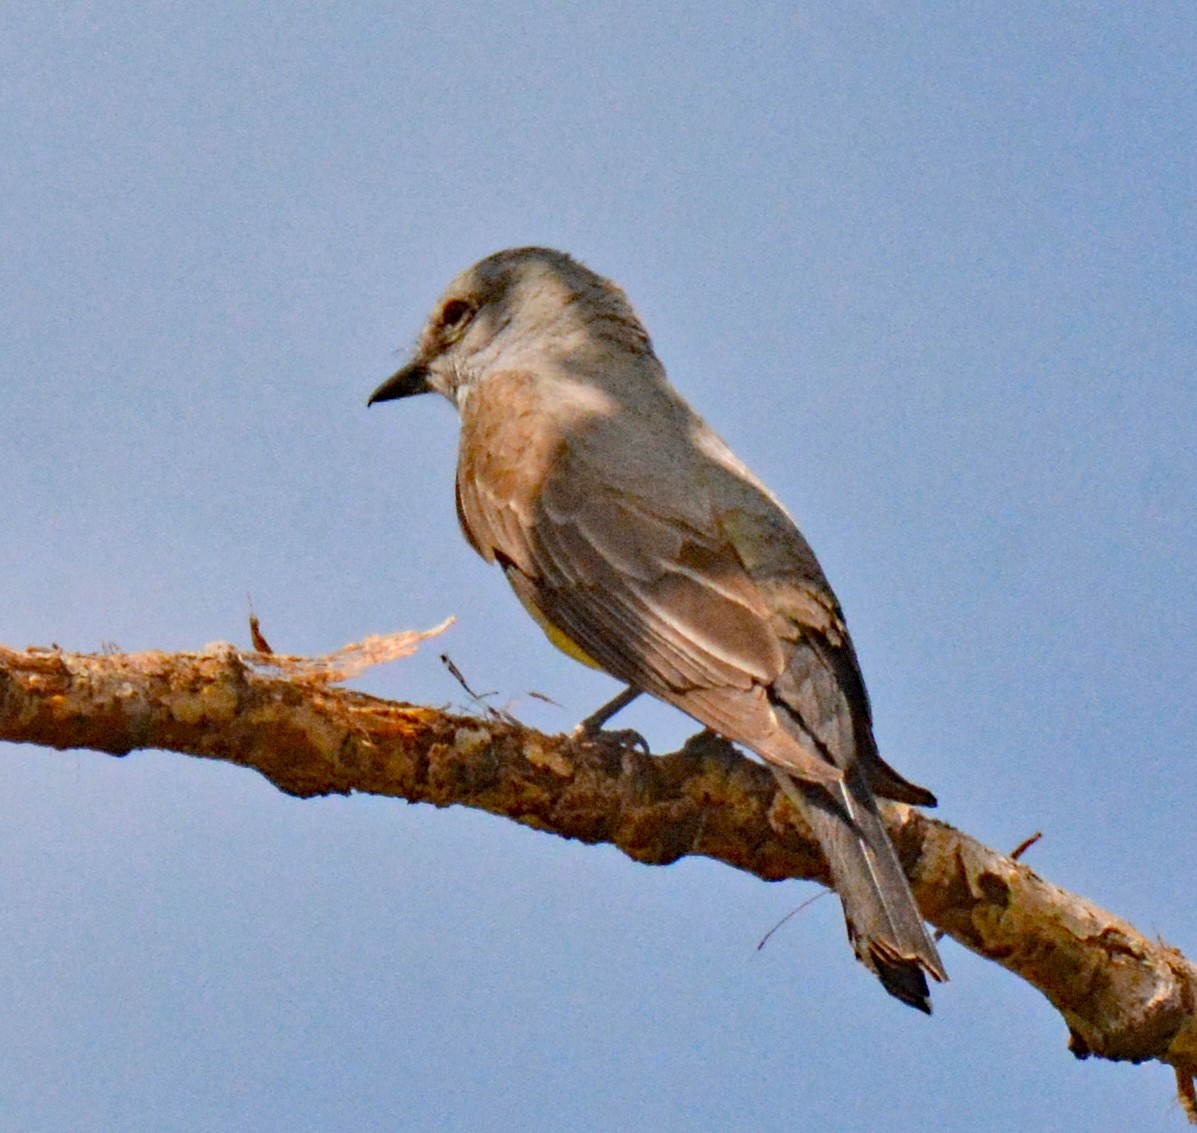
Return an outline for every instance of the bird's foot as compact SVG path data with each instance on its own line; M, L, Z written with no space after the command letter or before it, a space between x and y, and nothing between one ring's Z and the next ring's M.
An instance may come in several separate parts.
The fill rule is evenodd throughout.
M640 733L633 729L605 729L600 726L593 726L587 721L583 721L572 732L573 738L616 748L639 748L647 755L651 754L648 743Z
M580 722L573 732L575 738L601 743L608 746L623 748L641 748L646 755L651 754L648 744L642 735L633 729L614 729L608 730L604 726L609 719L628 705L640 695L639 689L629 686L625 690Z
M689 737L680 749L684 753L696 756L715 753L722 755L739 756L739 752L731 742L710 729L705 729Z

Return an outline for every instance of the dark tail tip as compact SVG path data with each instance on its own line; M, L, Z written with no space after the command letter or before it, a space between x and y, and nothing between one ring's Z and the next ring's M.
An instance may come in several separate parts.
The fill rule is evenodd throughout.
M886 991L904 1003L928 1015L932 1013L928 984L922 967L915 961L886 961L875 957L875 970Z

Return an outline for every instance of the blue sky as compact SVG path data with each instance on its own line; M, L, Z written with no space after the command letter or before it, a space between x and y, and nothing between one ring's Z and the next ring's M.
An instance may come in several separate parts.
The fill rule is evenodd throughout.
M365 397L403 358L435 297L457 271L499 247L536 242L565 248L626 287L675 383L796 514L847 609L888 759L940 795L942 818L1003 849L1041 829L1030 865L1197 957L1196 797L1197 181L1197 11L1190 3L569 5L119 4L9 5L0 22L0 641L81 649L193 649L218 639L247 644L247 594L276 649L318 653L371 633L459 621L440 641L360 682L368 691L417 702L460 703L439 651L531 725L566 730L615 689L553 651L456 531L451 484L456 432L452 409L431 399L365 411ZM756 941L815 887L766 884L703 860L656 870L479 814L363 797L297 802L246 771L160 752L110 758L5 745L0 865L0 1130L855 1130L1178 1129L1168 1070L1073 1062L1062 1023L1036 992L949 942L932 1020L898 1006L851 960L835 900L817 901L756 952ZM689 731L677 713L638 704L625 717L665 751Z

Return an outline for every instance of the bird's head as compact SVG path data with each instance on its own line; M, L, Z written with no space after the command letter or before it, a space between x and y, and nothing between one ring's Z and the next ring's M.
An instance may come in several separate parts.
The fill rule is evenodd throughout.
M625 348L649 349L648 337L620 289L563 252L541 247L523 247L494 253L456 277L434 307L409 362L379 386L369 398L368 404L436 391L460 407L479 380L490 371L536 366L548 353L562 356L587 349L591 343L619 341Z

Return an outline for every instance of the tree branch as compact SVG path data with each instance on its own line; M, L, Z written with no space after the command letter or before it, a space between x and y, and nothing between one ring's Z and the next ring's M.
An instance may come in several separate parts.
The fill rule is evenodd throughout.
M140 747L165 749L254 768L284 792L303 797L361 791L443 806L464 804L584 843L611 842L636 861L663 865L689 854L705 855L768 880L806 878L828 883L828 871L812 836L765 769L705 733L671 755L658 756L532 731L506 719L465 717L382 700L333 685L369 665L409 652L426 633L370 639L325 658L294 658L217 646L197 654L72 654L56 649L0 650L0 739L61 749L85 748L120 756ZM1102 909L1037 877L1026 867L912 808L890 803L885 817L926 918L966 947L1012 971L1041 991L1060 1012L1070 1032L1073 1055L1131 1061L1158 1060L1175 1068L1181 1105L1197 1124L1197 968L1175 949L1148 938Z

